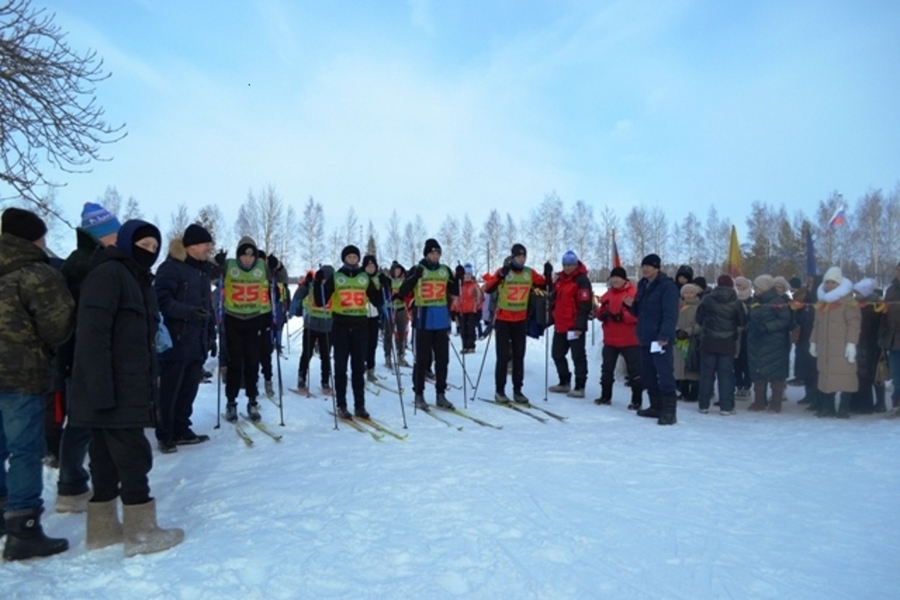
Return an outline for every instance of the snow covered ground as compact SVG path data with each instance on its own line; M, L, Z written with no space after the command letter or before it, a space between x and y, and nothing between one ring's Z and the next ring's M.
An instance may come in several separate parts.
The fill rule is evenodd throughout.
M195 431L212 434L211 442L156 457L150 484L159 504L159 523L186 529L185 543L167 552L124 560L121 545L88 553L84 546L85 516L54 514L56 471L45 471L46 530L70 538L71 550L53 558L0 565L0 598L179 598L183 599L360 598L867 598L898 598L900 587L900 421L874 416L841 421L815 419L795 403L803 390L789 387L789 402L781 415L747 413L742 401L734 418L699 414L695 405L679 403L678 425L664 428L627 410L629 390L617 383L612 407L597 407L600 340L598 327L591 355L587 400L552 395L544 404L544 341L528 341L525 393L536 403L569 417L567 421L542 423L502 407L468 402L469 413L504 428L496 431L448 414L454 428L406 408L408 429L404 432L398 397L385 390L367 402L373 416L409 438L375 440L344 425L336 432L327 401L284 395L284 427L278 427L278 408L263 400L264 421L285 437L278 444L250 427L255 446L246 448L228 422L216 431L216 386L203 385L195 406ZM282 363L285 386L294 385L299 348L295 340L290 358ZM478 395L491 395L494 359L490 347ZM486 343L480 341L477 353L466 358L473 381ZM452 357L450 382L462 384L461 364ZM462 408L463 392L452 389L449 398ZM317 358L311 372L318 378Z

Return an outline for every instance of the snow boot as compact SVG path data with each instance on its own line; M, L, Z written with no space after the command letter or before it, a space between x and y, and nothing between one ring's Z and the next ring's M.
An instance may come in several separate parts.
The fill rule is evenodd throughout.
M885 397L885 384L876 384L874 387L875 392L874 392L876 400L874 408L874 413L882 413L886 412Z
M676 415L677 401L677 397L673 396L662 397L662 410L658 418L658 425L673 425L677 423Z
M193 445L206 442L210 440L210 436L205 434L196 434L192 429L188 428L185 433L177 437L175 440L175 445Z
M355 405L354 413L355 417L362 419L368 420L370 419L370 415L363 404Z
M753 384L754 402L749 406L747 410L753 412L760 412L766 410L766 400L767 384L766 380L755 380Z
M422 394L415 394L414 404L416 409L427 411L430 408Z
M454 406L446 397L444 393L438 393L436 396L436 406L443 409L450 410L455 410Z
M277 396L276 395L273 384L272 380L265 380L264 384L266 396L273 399Z
M374 368L371 368L366 370L366 378L368 382L376 383L379 381L378 378L375 373Z
M56 513L82 513L88 511L88 503L94 493L90 490L83 493L74 495L58 495L55 507Z
M843 392L840 395L839 403L836 415L837 418L844 419L850 419L850 398L851 394Z
M631 388L632 392L632 398L630 403L628 407L629 410L640 410L642 403L642 395L643 391L639 385L632 384Z
M659 418L662 408L662 398L659 396L650 396L650 406L645 409L641 409L636 412L637 416L652 418Z
M302 373L298 373L297 388L302 391L304 391L308 389L306 378L306 375Z
M124 542L123 528L118 516L118 497L105 502L89 502L87 508L87 523L86 544L87 550L94 550Z
M505 392L496 392L494 396L494 402L497 404L510 404L510 400L505 394Z
M348 411L346 406L338 406L337 410L337 414L338 418L349 420L352 420L352 414Z
M6 534L6 521L5 523L4 513L7 502L7 499L4 497L0 499L0 537Z
M229 400L226 404L225 420L232 423L236 422L238 418L237 413L237 404L234 400Z
M549 392L554 393L558 393L567 394L571 389L570 382L572 377L568 376L561 376L557 385L550 386L548 389Z
M389 370L393 370L393 362L390 354L386 355L385 356L385 365Z
M144 504L123 506L123 534L125 546L124 551L127 558L140 554L147 554L165 550L181 543L184 538L184 531L178 528L166 529L159 528L157 524L155 498Z
M522 391L514 391L513 396L513 402L519 404L530 404L529 399L520 392Z
M806 397L809 401L808 405L805 410L811 412L818 412L820 401L820 395L815 382L807 383L806 386Z
M611 405L612 393L612 383L601 383L601 396L593 401L598 405Z
M158 440L158 450L163 454L167 454L176 453L178 449L174 441L172 440Z
M257 422L261 420L258 402L254 399L249 399L247 406L247 410L248 416L251 421Z
M835 393L826 394L819 392L819 403L816 417L827 418L836 417L835 404Z
M784 394L786 386L784 381L772 381L771 385L773 393L768 407L768 411L774 413L780 413L781 411Z
M567 393L567 397L574 398L585 398L585 391L583 387L576 387L576 388Z
M43 508L13 511L5 513L6 532L6 541L3 552L4 560L10 561L49 556L63 552L69 548L68 540L61 538L49 538L44 534L40 521L40 516L43 511Z

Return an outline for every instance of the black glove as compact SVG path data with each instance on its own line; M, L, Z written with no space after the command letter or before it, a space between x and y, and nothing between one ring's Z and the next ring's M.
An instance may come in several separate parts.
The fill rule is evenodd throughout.
M624 313L620 312L611 315L612 320L616 322L622 322L623 320L623 314Z
M689 338L690 337L688 333L684 330L680 329L676 331L676 339L680 340L684 340Z
M215 339L214 338L211 342L210 346L209 351L211 357L215 357L217 356L218 348L217 343Z
M416 268L416 279L420 279L424 276L425 270L424 266L420 265L419 264Z
M225 249L221 250L215 255L214 260L220 268L224 268L226 261L227 255Z
M274 273L278 268L281 262L274 255L270 254L267 258L267 264L270 271Z
M390 290L392 285L390 278L383 272L378 274L378 278L380 283L383 288Z
M322 269L319 269L315 274L314 278L316 282L322 283L325 279L325 275Z
M204 307L196 307L192 309L191 316L195 319L201 321L207 320L211 316L211 312L207 311Z
M598 317L601 322L605 322L611 319L612 317L611 313L608 311L604 311L600 312L599 317Z
M455 277L460 280L464 278L465 272L465 270L463 266L458 264L456 268L455 269Z
M507 277L511 269L510 265L506 264L501 268L500 273L501 277L505 278L506 277Z
M544 265L543 275L548 284L551 282L553 275L553 268L552 264L548 261Z

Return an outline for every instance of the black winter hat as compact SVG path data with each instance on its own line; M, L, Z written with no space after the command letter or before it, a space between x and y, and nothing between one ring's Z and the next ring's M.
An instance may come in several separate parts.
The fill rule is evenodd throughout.
M212 243L213 240L209 232L203 227L196 224L191 224L186 229L183 236L183 245L186 247L206 243Z
M693 282L693 270L691 266L687 265L681 265L678 269L676 273L676 279L679 277L683 277L689 282Z
M439 243L434 239L430 238L426 240L423 251L423 256L428 257L426 256L433 251L443 252Z
M47 227L44 221L36 214L30 211L13 207L5 209L2 215L2 226L0 226L1 233L7 233L31 242L34 242L43 237L47 232Z
M378 270L378 264L375 256L368 254L363 257L362 264L362 268L364 269L370 264L374 264L376 271Z
M626 270L622 267L616 267L611 270L610 274L610 278L615 277L619 277L623 279L627 279L627 275Z
M519 243L514 243L511 249L511 255L513 256L526 255L527 253L525 246Z
M661 269L661 261L660 257L656 254L651 254L646 255L642 260L641 266L647 265L657 269Z
M699 276L692 281L693 284L699 287L702 291L707 289L708 285L707 281L705 277Z
M792 290L793 289L799 289L803 286L801 279L798 277L794 277L790 279L789 284Z
M361 255L359 248L352 244L344 247L341 252L341 258L342 262L346 262L346 257L351 254L355 254L358 259Z

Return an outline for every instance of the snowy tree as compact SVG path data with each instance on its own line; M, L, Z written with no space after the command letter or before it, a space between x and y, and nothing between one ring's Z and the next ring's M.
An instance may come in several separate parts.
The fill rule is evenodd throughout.
M495 209L491 209L489 214L483 225L479 238L484 249L485 265L485 269L489 271L499 268L503 259L507 254L501 247L500 241L503 228L499 212Z
M267 185L258 195L249 190L246 201L239 207L238 216L234 226L234 231L238 238L248 235L253 238L260 250L276 255L289 270L293 259L292 236L296 228L296 215L292 207L287 207L273 185Z
M378 237L377 232L372 221L370 219L367 226L366 241L366 249L365 253L374 256L378 259ZM383 262L380 259L379 262Z
M472 263L477 273L478 267L478 263L475 252L476 238L474 227L467 213L463 220L459 239L458 250L460 258L458 259L463 263Z
M684 257L680 259L693 268L698 275L701 272L702 256L703 237L701 223L694 213L690 210L685 217L681 225L678 237L683 244Z
M649 215L650 231L650 240L652 251L662 257L665 257L669 234L668 221L664 211L659 206L654 206L650 211Z
M362 228L354 208L350 207L347 212L344 224L343 234L347 244L353 244L359 246L362 235Z
M217 205L213 204L209 204L204 206L198 211L195 222L205 228L210 234L214 243L220 248L225 248L230 247L229 240L225 239L225 234L224 219Z
M414 264L419 260L420 252L418 246L416 229L412 222L407 222L404 229L404 233L403 244L405 261L408 267Z
M99 204L109 212L123 220L120 216L122 207L122 198L115 186L108 186L102 196L97 198L95 202Z
M120 218L122 222L134 219L143 219L143 213L138 202L133 196L129 196L125 207L124 212Z
M718 275L720 267L724 262L727 256L730 243L730 223L724 219L720 219L715 206L711 206L708 212L703 232L706 249L707 270L705 275L709 281Z
M512 247L516 243L523 243L526 247L528 245L518 239L518 227L511 214L507 213L506 216L505 222L501 230L501 234L500 238L502 246L500 250L502 258L508 257Z
M556 193L546 194L540 205L532 212L529 224L531 233L528 237L536 247L530 251L534 264L540 264L549 261L559 261L562 253L566 227L564 206L562 201Z
M619 227L619 219L617 214L607 205L600 213L598 240L597 246L601 249L602 254L599 258L603 268L611 268L613 264L613 240L616 232ZM620 258L624 261L625 257L620 255ZM618 240L616 242L618 246Z
M565 239L564 243L565 249L572 249L589 268L596 268L599 264L595 245L598 231L593 212L593 208L583 200L578 200L568 215Z
M324 257L325 219L323 206L310 195L304 207L299 223L299 234L295 238L298 242L296 247L299 257L299 266L301 270L316 269L323 261Z
M877 277L881 272L882 264L881 250L883 246L882 241L884 233L881 223L884 212L884 202L881 190L876 190L868 193L859 199L855 212L854 233L853 238L860 244L862 257L861 263L865 273Z
M388 224L388 229L385 250L387 254L386 259L397 260L401 259L401 251L403 238L400 219L395 208L391 213Z
M644 257L648 254L651 242L651 225L648 213L642 205L631 209L625 219L625 224L627 232L628 247L632 258L631 264L639 265Z
M453 215L448 215L443 222L437 233L437 239L442 247L442 261L446 264L456 264L459 260L459 253L457 249L459 230L459 223Z

